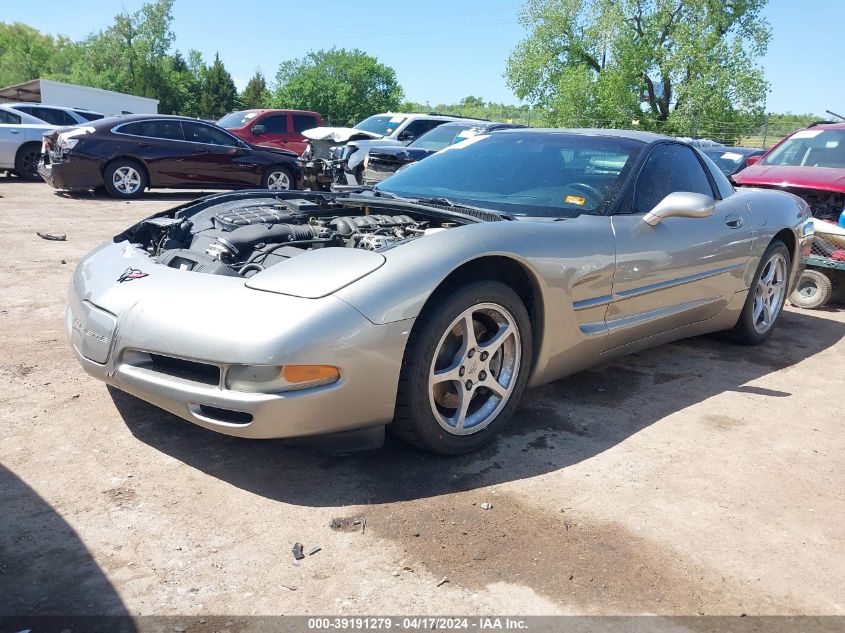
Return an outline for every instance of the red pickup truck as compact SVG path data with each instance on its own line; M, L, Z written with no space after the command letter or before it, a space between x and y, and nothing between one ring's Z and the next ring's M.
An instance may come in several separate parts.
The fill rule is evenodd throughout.
M281 109L252 109L229 113L216 122L221 127L250 144L290 150L302 155L306 147L308 141L300 134L304 130L322 126L322 119L319 113L309 111Z

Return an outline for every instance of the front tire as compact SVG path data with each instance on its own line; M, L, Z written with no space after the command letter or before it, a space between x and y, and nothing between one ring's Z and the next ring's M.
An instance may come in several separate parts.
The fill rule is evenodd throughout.
M515 409L524 390L531 364L533 339L529 315L521 299L510 287L495 281L480 281L464 285L434 301L417 320L407 346L401 372L395 417L391 428L401 438L425 450L442 454L461 454L475 450L490 441L505 425Z
M294 179L292 173L285 167L279 165L275 165L266 170L262 178L262 187L267 189L274 190L286 191L294 188Z
M805 309L813 309L822 307L830 301L834 293L833 285L831 280L827 275L820 271L812 269L806 269L799 280L796 288L789 297L790 303L797 307Z
M36 143L26 143L18 149L15 159L15 172L21 179L29 181L37 181L42 180L38 172L38 167L40 155L40 144Z
M747 345L756 345L762 343L770 336L781 313L786 299L786 292L789 285L789 273L791 266L790 252L782 241L774 240L768 247L761 258L738 322L729 333L731 338L736 342Z
M128 159L117 159L108 164L103 172L105 189L112 197L122 199L131 199L139 197L149 185L145 169L138 162Z

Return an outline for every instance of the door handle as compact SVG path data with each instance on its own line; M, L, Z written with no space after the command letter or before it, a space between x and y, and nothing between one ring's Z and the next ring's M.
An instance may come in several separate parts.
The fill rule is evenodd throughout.
M737 214L731 214L725 217L725 223L728 227L732 229L736 229L742 227L744 223L742 217Z
M12 134L20 134L20 132L21 131L12 129L10 132Z
M141 148L150 149L154 146L150 143L140 143L139 145Z

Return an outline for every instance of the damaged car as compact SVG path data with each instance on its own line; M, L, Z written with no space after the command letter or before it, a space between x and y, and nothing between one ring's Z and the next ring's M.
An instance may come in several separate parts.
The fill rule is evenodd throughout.
M714 164L696 149L667 137L627 130L523 130L475 136L449 147L368 191L339 193L250 191L218 194L189 202L139 221L82 259L73 274L66 323L72 350L85 372L204 428L244 438L289 438L327 434L360 448L380 445L386 426L412 444L436 453L457 454L478 449L505 428L525 390L618 356L684 337L723 330L741 344L761 344L771 334L813 239L809 208L801 199L783 192L734 188Z
M405 146L420 136L442 124L464 118L456 115L447 115L436 113L385 113L371 116L351 128L337 127L323 127L304 131L303 135L311 141L303 154L308 180L320 184L319 190L328 190L332 183L344 185L362 185L363 161L369 148L376 144L380 146ZM325 178L330 174L331 180Z

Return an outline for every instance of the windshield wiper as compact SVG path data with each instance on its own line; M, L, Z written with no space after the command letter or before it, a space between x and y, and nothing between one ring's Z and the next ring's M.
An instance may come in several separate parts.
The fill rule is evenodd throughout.
M515 220L514 216L508 213L487 208L474 206L461 203L454 202L445 197L417 197L415 198L407 198L407 200L421 204L427 204L444 206L458 210L463 209L480 212L491 213L499 216L505 219L511 220Z

